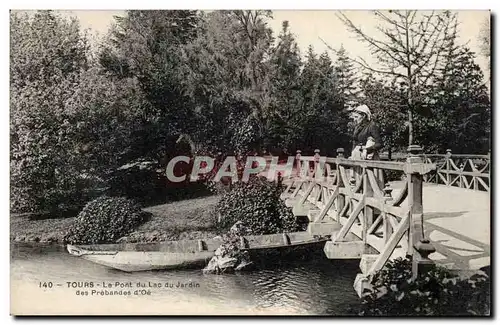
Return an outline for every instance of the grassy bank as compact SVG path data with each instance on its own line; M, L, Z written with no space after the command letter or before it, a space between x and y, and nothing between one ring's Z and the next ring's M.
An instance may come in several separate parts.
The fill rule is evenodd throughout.
M142 225L132 233L122 239L122 241L129 242L146 242L185 239L210 238L216 236L215 225L215 219L212 209L218 201L218 196L207 196L207 197L185 200L144 208L144 210L152 214L151 219ZM35 242L64 244L63 239L67 230L76 218L63 218L39 220L32 220L27 216L11 216L10 221L10 240L18 242Z

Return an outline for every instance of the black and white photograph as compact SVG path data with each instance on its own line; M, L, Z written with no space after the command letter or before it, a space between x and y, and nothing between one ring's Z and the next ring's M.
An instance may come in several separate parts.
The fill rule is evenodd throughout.
M310 9L122 9L31 9L9 9L9 190L10 316L320 316L364 318L373 317L491 317L492 133L491 10L412 9Z

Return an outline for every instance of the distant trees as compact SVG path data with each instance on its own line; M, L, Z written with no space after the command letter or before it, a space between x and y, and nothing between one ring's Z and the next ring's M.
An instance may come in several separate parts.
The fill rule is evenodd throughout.
M271 49L269 58L268 73L266 80L265 111L265 137L263 143L264 148L277 150L286 148L288 149L295 145L302 135L304 125L302 124L304 115L300 105L300 78L302 62L298 46L293 35L290 30L288 21L284 21L282 25L282 29L277 39L277 43L275 47Z
M305 65L300 78L301 92L299 103L305 115L302 123L304 130L298 142L300 145L300 149L307 148L312 151L316 148L320 149L322 153L331 155L335 154L337 148L349 146L349 136L347 126L347 112L344 108L344 103L341 91L337 86L337 77L332 62L326 52L317 57L312 48L309 48L306 59Z
M485 18L481 25L480 34L479 33L480 50L480 54L485 57L488 61L488 66L489 70L491 68L491 64L490 60L491 56L491 17L486 17L488 18Z
M359 102L359 97L360 93L358 79L357 70L342 44L338 51L336 51L337 59L334 65L334 72L336 81L335 84L336 90L339 94L344 107L349 107L351 108Z

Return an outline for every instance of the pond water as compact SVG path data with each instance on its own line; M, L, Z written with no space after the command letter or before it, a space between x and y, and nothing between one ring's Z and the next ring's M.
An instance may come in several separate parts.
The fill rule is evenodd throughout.
M199 270L157 271L127 273L105 267L68 254L62 246L33 246L26 244L11 244L11 313L18 314L106 314L146 315L201 314L218 315L222 314L241 315L352 315L351 307L355 309L360 302L352 286L358 269L359 261L332 261L327 259L322 252L300 259L262 262L257 270L239 274L205 275ZM119 293L111 296L105 292Z

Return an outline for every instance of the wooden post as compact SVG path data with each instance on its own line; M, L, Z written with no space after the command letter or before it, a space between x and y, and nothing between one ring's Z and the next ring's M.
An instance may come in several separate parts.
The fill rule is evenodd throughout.
M390 217L386 211L383 211L383 227L384 243L386 244L389 240L393 232L393 229L391 223L389 219ZM386 183L384 189L383 188L384 195L383 199L384 203L384 206L393 200L392 193L393 190L389 183Z
M344 158L344 148L338 148L337 151L337 158Z
M489 188L488 189L488 192L490 191L489 189L490 187L491 189L490 173L491 175L491 148L490 150L489 148L488 153L487 163L489 167L488 168L488 172L487 170L488 176L488 184L487 184Z
M446 152L446 178L447 186L450 186L451 182L451 177L449 173L450 169L451 171L451 166L450 162L452 155L451 149L447 149Z
M478 190L478 177L480 176L474 176L472 177L473 183L473 188L474 190ZM474 171L474 169L478 170L477 169L474 163L473 164L473 159L471 158L472 159L468 159L464 166L469 162L470 166L471 166L471 170ZM462 167L462 173L463 171L464 167L463 169ZM462 179L462 176L459 178ZM462 187L461 185L460 187Z
M371 226L373 223L373 208L365 204L364 208L363 217L364 217L363 224L363 236L362 240L366 243L367 235L367 231ZM363 175L363 196L367 198L369 197L373 197L374 192L372 187L368 178L367 172L366 171Z
M412 277L416 278L418 274L427 272L426 271L435 263L427 257L428 255L435 251L434 247L430 244L429 240L425 238L424 232L423 207L422 203L423 193L423 176L420 174L412 171L407 175L408 183L409 210L410 216L409 239L408 251L409 255L412 255ZM411 165L424 163L422 159L419 155L422 150L420 146L416 145L409 145L408 150L409 154L407 158L407 164Z
M317 177L322 177L323 170L321 170L321 167L319 162L320 160L320 151L319 149L315 149L314 152L314 175L317 180L319 178Z
M301 154L301 150L297 150L296 153L296 158L297 177L300 178L301 176L301 160L300 162Z
M336 201L337 205L336 203L337 214L340 214L343 209L344 209L345 205L345 198L346 197L341 194L340 193L337 197ZM343 184L342 178L340 174L340 169L337 163L336 168L336 175L337 185L339 188L343 186L348 186L348 184ZM337 151L337 158L344 158L344 149L342 148L338 148Z

